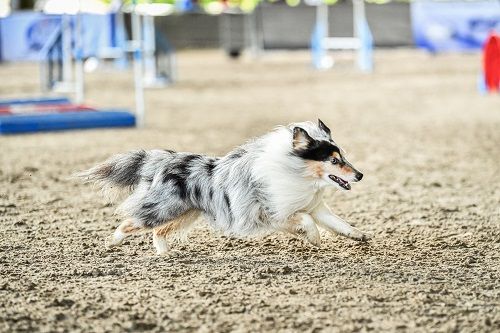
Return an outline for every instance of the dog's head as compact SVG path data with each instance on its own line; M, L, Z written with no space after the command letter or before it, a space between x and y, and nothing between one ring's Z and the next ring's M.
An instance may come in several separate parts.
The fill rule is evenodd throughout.
M357 182L362 179L363 174L354 168L346 159L342 151L331 138L331 131L322 121L318 119L318 125L309 122L292 125L291 129L293 132L293 154L303 159L307 169L308 174L319 180L325 185L332 185L344 190L351 190L350 182Z

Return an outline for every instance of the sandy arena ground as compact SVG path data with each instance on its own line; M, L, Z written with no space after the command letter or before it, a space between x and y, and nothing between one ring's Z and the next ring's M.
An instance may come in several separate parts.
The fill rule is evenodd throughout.
M304 331L308 332L367 331L457 332L500 331L500 98L477 95L475 87L480 61L479 55L445 55L434 57L414 50L377 51L375 74L366 76L353 70L349 56L343 55L334 70L318 73L309 69L307 53L272 53L255 62L248 59L233 63L217 51L182 52L178 55L180 82L171 88L147 91L147 127L143 129L96 130L0 137L0 331L52 332L189 331L211 332L248 331ZM155 256L149 234L132 237L119 249L105 250L104 239L119 224L113 208L97 192L68 178L71 173L88 167L116 153L138 148L159 148L221 154L250 137L260 135L276 125L320 117L333 129L335 140L344 146L352 163L364 172L366 178L349 192L329 192L327 200L338 214L375 237L366 245L324 232L321 249L282 233L258 240L233 240L212 232L201 223L186 243L174 244L179 256L161 257ZM87 75L88 104L111 107L134 105L130 74L108 70ZM38 90L38 67L31 65L0 66L0 97L37 94Z

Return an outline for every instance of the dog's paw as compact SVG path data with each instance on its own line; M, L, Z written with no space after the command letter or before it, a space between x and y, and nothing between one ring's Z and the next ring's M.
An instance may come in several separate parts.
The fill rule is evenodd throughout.
M306 239L310 242L309 243L316 247L320 247L321 245L321 238L318 233L318 235L314 235L313 237L309 237Z
M361 237L360 241L365 242L366 242L370 241L373 237L374 236L368 233L362 233L362 237Z
M373 237L371 234L365 233L359 230L356 230L350 234L349 237L352 239L362 242L367 242L373 238Z
M173 258L181 256L181 251L175 250L170 249L171 250L158 251L157 249L156 253L158 257L159 256L170 258Z
M123 239L122 239L115 237L115 234L112 234L105 239L105 247L108 249L118 246L123 242Z

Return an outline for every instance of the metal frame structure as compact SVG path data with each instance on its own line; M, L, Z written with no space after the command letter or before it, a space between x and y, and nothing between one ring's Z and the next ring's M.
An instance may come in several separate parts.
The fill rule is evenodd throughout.
M144 46L144 77L143 77L145 86L149 88L164 87L174 82L176 78L175 71L175 56L170 45L168 43L165 38L161 38L162 36L157 33L154 23L154 16L148 15L144 15L142 18L142 26ZM158 43L162 47L157 47Z
M367 22L365 8L364 0L352 0L353 6L353 37L329 37L329 24L328 5L321 3L316 6L316 22L311 42L311 46L313 55L313 66L317 69L324 70L332 67L334 63L332 58L327 53L328 50L352 50L357 51L357 65L360 70L364 72L371 72L373 68L372 56L373 38Z
M61 24L60 28L55 31L41 52L46 61L41 66L41 83L43 92L54 91L60 93L73 93L77 104L83 103L84 97L83 66L83 49L81 34L81 17L79 12L75 15L73 21L71 16L67 14L62 15ZM72 47L73 31L74 33L75 48Z
M42 52L46 60L41 67L42 91L45 93L52 91L63 93L73 93L74 95L76 104L82 104L85 98L84 81L84 57L81 16L80 9L74 16L74 21L73 23L71 14L63 14L61 27L50 37L48 42ZM143 34L143 27L141 24L141 17L136 11L137 0L134 0L131 13L132 23L132 38L124 52L131 52L133 56L134 90L135 96L135 107L136 123L138 127L143 127L145 119L144 85L145 77L145 64ZM152 69L156 72L155 49L152 54L155 67ZM74 35L74 50L71 44Z

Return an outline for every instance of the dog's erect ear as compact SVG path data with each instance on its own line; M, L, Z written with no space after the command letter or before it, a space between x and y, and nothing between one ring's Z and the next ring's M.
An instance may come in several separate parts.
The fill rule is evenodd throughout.
M298 127L294 127L293 130L293 148L296 149L304 149L308 147L310 143L314 141L314 139L310 137L308 133L302 128Z
M331 135L331 132L329 128L321 121L322 120L318 118L318 124L319 128L323 131L329 136Z

